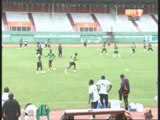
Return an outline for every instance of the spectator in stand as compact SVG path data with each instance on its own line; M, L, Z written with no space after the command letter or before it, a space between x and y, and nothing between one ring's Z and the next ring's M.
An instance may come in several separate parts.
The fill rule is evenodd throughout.
M14 94L13 93L9 93L8 97L9 99L8 100L4 102L2 109L2 114L3 120L18 120L18 119L20 115L20 106L17 100L13 99L14 98Z

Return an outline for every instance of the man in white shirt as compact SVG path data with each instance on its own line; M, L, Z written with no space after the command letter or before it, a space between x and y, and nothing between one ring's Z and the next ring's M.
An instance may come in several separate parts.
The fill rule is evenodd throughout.
M4 93L2 95L2 105L3 107L4 102L8 100L9 99L8 94L9 96L9 88L7 87L4 88ZM15 99L15 98L16 97L12 98Z
M98 93L97 86L95 85L93 80L91 79L90 78L89 85L89 90L88 88L89 96L89 105L91 102L91 108L96 109L97 107L98 102L100 98ZM95 118L95 115L93 115L93 118Z
M7 87L4 88L4 93L2 95L2 107L4 103L7 99L8 101L9 89L8 87Z
M106 80L104 75L102 75L100 80L96 83L99 93L100 97L100 102L102 106L100 107L103 108L104 108L103 101L104 100L105 100L106 108L109 107L108 102L108 93L111 89L112 87L111 83L107 80Z

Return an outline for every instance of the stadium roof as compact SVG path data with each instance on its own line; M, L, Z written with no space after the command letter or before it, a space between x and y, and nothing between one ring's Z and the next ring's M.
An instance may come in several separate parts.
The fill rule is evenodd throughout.
M137 4L135 5L140 4L147 4L151 5L152 4L156 5L158 4L158 0L1 0L4 2L24 2L35 3L33 2L37 3L35 2L42 3L68 3L73 4L77 3L84 4Z

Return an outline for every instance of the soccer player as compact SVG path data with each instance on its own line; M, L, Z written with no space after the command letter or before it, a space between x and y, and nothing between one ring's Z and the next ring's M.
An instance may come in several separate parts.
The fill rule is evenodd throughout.
M152 46L150 42L147 47L149 48L146 50L151 51L153 52Z
M50 50L47 56L45 57L48 57L48 63L49 67L48 70L53 69L51 70L56 70L56 68L52 68L52 63L55 58L55 54L53 53L51 49Z
M106 42L104 42L103 45L102 50L100 54L101 56L104 51L107 55L106 45Z
M97 107L98 102L100 98L97 90L97 87L94 83L93 79L90 79L89 83L89 87L88 91L89 95L89 105L91 102L91 107L92 109L96 109ZM95 118L95 115L93 115L92 118Z
M27 43L28 43L26 39L25 38L24 45L25 49L27 47Z
M62 58L62 48L61 44L59 44L58 49L58 57L61 58Z
M49 48L51 47L51 43L49 38L47 41L48 45L48 49Z
M23 44L23 39L21 38L19 42L20 46L21 49Z
M113 57L114 59L116 54L117 54L119 58L121 57L118 50L118 47L115 42L114 46L114 50Z
M42 63L41 58L41 56L39 52L36 57L37 57L37 69L36 73L38 74L41 73L45 73L45 71L43 71Z
M48 44L48 40L46 40L45 43L45 48L47 48Z
M74 73L76 70L76 65L75 61L78 61L77 56L78 54L76 52L75 54L71 56L71 59L69 65L65 71L66 74L67 72L71 67L72 66L74 66Z
M104 108L103 101L104 100L105 100L106 108L109 107L108 100L108 92L111 90L112 86L110 82L106 79L105 80L105 76L103 75L102 75L100 80L96 83L97 87L100 97L100 102L102 106L100 107L103 108Z
M146 41L144 39L143 44L144 52L146 49Z
M39 52L40 56L41 54L42 56L43 46L41 43L37 42L37 47L36 52L37 50L36 56Z
M136 46L134 42L133 42L131 46L132 52L133 55L135 52Z
M86 47L87 47L87 38L84 42L83 46Z
M130 86L128 78L124 78L126 77L122 74L120 76L121 82L121 86L119 92L119 99L122 100L122 96L124 101L125 107L125 109L128 110L128 95L130 91Z

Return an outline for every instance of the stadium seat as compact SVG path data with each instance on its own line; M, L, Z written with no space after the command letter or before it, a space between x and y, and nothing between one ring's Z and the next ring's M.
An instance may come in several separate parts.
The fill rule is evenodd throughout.
M37 110L36 115L36 120L40 120L40 116L46 116L47 118L47 120L50 120L49 117L50 110L48 106L44 104L42 104L42 106L41 104Z

